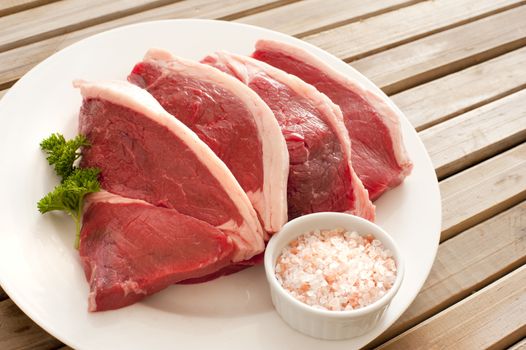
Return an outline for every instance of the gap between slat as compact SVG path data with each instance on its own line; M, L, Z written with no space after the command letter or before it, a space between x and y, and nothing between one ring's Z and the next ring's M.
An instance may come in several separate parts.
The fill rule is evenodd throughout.
M509 347L507 350L526 350L526 338L523 338L523 339Z
M3 0L6 2L0 4L0 17L6 16L14 13L23 11L40 6L55 2L59 0L14 0L16 1Z
M60 341L49 334L23 313L11 299L8 299L0 302L0 316L1 320L0 333L0 344L3 349L52 349L56 348L62 344Z
M400 40L400 41L387 44L385 46L362 53L345 59L345 62L349 63L356 60L391 49L395 47L409 43L423 38L468 24L476 21L482 19L516 8L525 4L525 1L520 3L512 4L504 7L463 20L419 34Z
M402 92L390 97L405 114L417 131L422 131L433 126L517 92L526 87L526 70L522 69L526 64L526 48L522 48L498 57L444 77Z
M499 349L511 345L521 339L526 329L522 307L526 297L525 291L526 271L526 266L521 266L513 271L496 281L429 319L419 324L398 336L381 345L378 349L407 349L410 343L413 348L434 348L440 345L445 348L455 347L462 348L483 349Z
M80 18L77 22L69 21L63 25L55 28L51 27L46 30L36 33L28 34L27 36L18 38L11 41L0 44L0 52L6 51L57 36L75 31L127 16L180 2L181 0L176 1L170 0L154 0L133 6L117 8L110 13L97 13L91 14L91 17ZM260 11L264 11L291 3L299 0L281 0L272 2L243 11L239 14L234 13L229 16L233 17L256 13ZM73 13L68 13L67 16L72 17ZM20 12L13 15L18 15L24 12ZM55 6L52 2L49 6ZM196 3L196 6L203 5ZM104 3L99 3L100 7ZM229 17L225 15L225 20ZM61 4L67 4L66 1Z
M344 21L354 21L360 18L368 18L372 14L388 10L390 8L395 8L409 2L415 2L415 0L378 0L374 2L364 2L360 0L310 0L308 1L298 2L276 9L241 18L235 21L237 22L259 26L294 36L303 32L316 31L323 27L330 26L336 23ZM501 1L518 1L516 0L498 0Z
M247 16L263 12L294 3L298 2L303 0L280 0L272 3L266 4L242 11L228 15L217 18L219 20L231 21Z
M251 0L240 3L236 1L224 1L222 8L218 3L202 1L196 2L179 2L113 20L58 36L53 37L24 46L0 53L0 60L7 60L9 68L0 66L0 89L6 89L12 86L20 76L24 74L45 58L68 45L97 33L124 25L158 19L169 19L186 17L197 18L223 18L228 15L241 14L254 10L263 11L265 4L276 6L287 2L285 1Z
M390 339L459 301L474 291L491 283L526 262L526 243L524 239L526 219L526 143L463 172L440 183L442 197L443 213L442 241L430 274L424 286L411 306L392 327L372 343L375 346ZM471 241L473 249L465 250Z
M519 85L510 89L497 94L466 107L455 112L444 116L444 117L431 123L422 125L421 127L415 129L419 132L461 115L476 109L485 105L496 101L509 96L513 94L526 88L526 82L525 84Z
M412 0L407 2L398 4L374 11L369 13L333 23L332 24L320 27L307 31L296 34L294 36L301 38L318 33L318 32L327 31L341 26L350 24L356 22L365 20L369 18L375 17L390 12L414 5L421 2L426 0Z
M443 209L442 213L441 242L444 242L462 232L492 217L526 199L526 150L526 143L524 143L466 170L439 183Z
M440 124L420 132L419 135L427 149L436 171L438 179L441 180L453 175L464 169L471 167L495 155L526 141L526 106L521 102L526 96L526 89L520 91Z
M526 45L526 37L522 33L526 31L526 27L520 19L526 12L526 6L522 6L443 32L435 34L353 62L352 66L367 76L388 94L393 94L445 76L476 64L493 58Z
M408 89L440 78L450 74L470 67L483 61L486 61L492 59L509 52L524 47L526 44L526 37L493 48L473 56L460 60L447 63L447 69L443 66L432 69L416 76L410 77L411 81L405 80L384 86L382 89L385 93L389 95L401 92Z
M413 6L407 7L356 23L341 26L331 30L323 31L313 35L306 36L304 40L325 49L348 62L351 62L375 54L442 32L515 8L526 3L525 1L517 1L513 3L501 4L499 2L477 1L462 3L449 0L436 2L428 1L418 3ZM452 17L444 16L449 11L454 11L458 12ZM404 23L397 25L401 21L407 21L410 25ZM389 22L393 27L384 25ZM366 39L372 36L371 40ZM453 4L459 8L455 8Z
M0 44L0 52L9 50L53 37L58 35L67 33L95 25L118 18L159 7L174 2L169 0L156 0L154 1L147 2L131 7L124 7L119 9L115 9L110 13L105 13L93 14L92 17L84 18L79 18L78 21L69 21L68 25L53 28L53 27L47 29L46 31L36 32L24 37L19 38ZM67 9L68 2L56 2L39 8L43 10L46 6L50 7L49 11L53 11L54 5L63 4ZM16 16L23 14L25 12L21 12L11 15ZM72 14L68 13L65 18L72 17ZM6 21L10 17L5 17L1 20ZM97 5L102 6L101 1ZM32 9L27 11L32 11L36 9Z
M521 231L521 221L525 222L524 215L526 211L526 202L522 202L514 207L471 228L447 242L439 246L436 260L428 278L415 300L402 316L390 328L367 346L374 347L391 339L462 300L475 291L485 287L508 274L526 262L526 244L520 239ZM466 251L466 246L472 243L473 249Z

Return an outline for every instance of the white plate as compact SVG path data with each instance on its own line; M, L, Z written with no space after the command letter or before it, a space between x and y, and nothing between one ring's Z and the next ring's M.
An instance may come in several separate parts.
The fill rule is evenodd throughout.
M199 59L219 48L243 54L251 53L256 39L265 38L287 41L305 48L342 72L353 76L379 91L371 82L337 58L309 44L285 35L260 28L226 22L198 20L168 20L131 25L99 34L81 41L55 54L34 68L12 87L0 102L0 124L3 132L0 141L0 164L3 199L0 205L0 283L7 293L24 312L46 330L68 345L82 349L108 348L147 349L276 349L282 348L315 349L353 349L365 345L390 326L411 303L428 275L437 250L440 231L441 210L439 190L433 167L423 145L407 119L402 120L405 142L415 166L412 175L400 186L377 201L377 223L394 236L405 258L407 269L405 278L400 290L382 321L370 333L348 341L328 342L307 337L289 328L279 317L272 307L262 266L204 284L185 286L175 285L138 304L115 311L96 313L87 313L88 287L73 244L74 228L72 221L59 214L39 215L35 203L56 184L57 180L39 148L39 142L53 132L62 132L69 138L76 134L77 116L81 101L80 94L70 85L73 79L125 79L133 66L150 47L163 47L182 57Z

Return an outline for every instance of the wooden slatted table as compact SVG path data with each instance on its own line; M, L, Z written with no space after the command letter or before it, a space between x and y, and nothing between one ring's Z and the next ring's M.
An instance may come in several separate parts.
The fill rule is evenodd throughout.
M526 163L526 1L514 0L304 0L197 0L179 1L157 0L1 0L0 5L0 97L24 74L43 59L60 49L90 35L122 25L156 19L183 18L206 18L227 20L258 25L299 37L328 51L355 67L383 89L405 113L420 135L430 154L440 182L443 210L442 235L437 257L428 280L412 305L391 328L368 346L383 349L504 349L526 349ZM0 349L54 349L66 347L26 317L0 288Z

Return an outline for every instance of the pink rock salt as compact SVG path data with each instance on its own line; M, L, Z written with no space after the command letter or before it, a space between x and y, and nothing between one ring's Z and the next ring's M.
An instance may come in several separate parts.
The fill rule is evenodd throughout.
M376 301L386 294L395 282L397 270L394 258L390 250L386 249L380 241L371 235L362 235L339 228L331 230L318 230L301 235L282 250L276 264L275 271L278 282L294 297L304 303L317 308L335 311L342 311L358 309L366 306Z

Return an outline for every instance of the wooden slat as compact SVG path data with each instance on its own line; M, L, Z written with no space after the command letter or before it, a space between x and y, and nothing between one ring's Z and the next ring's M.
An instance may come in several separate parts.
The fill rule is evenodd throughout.
M53 2L58 0L2 0L0 3L0 16L5 16L17 12L43 5Z
M359 70L389 94L393 94L462 69L526 45L526 15L526 6L522 6L455 28L429 36L419 40L352 62L352 66Z
M339 57L348 61L354 60L434 33L508 9L524 2L523 0L438 0L423 2L378 16L305 37L304 39L330 52Z
M442 199L442 232L441 239L445 240L450 238L462 231L526 199L526 143L508 151L464 171L441 182L440 187Z
M224 0L220 1L206 0L193 0L180 2L146 11L89 27L66 34L54 37L4 52L0 53L0 88L6 88L38 63L55 52L81 39L100 32L124 25L151 20L183 18L210 18L221 19L227 16L231 17L235 14L243 15L256 9L261 10L271 6L278 6L289 1L261 0Z
M276 30L291 35L304 35L310 32L345 22L355 21L359 20L415 3L417 0L377 0L373 2L369 1L355 0L306 0L239 19L238 22L260 26Z
M522 90L513 94L425 130L419 133L421 138L425 145L435 167L439 179L458 171L526 140L526 90Z
M508 350L526 350L526 338L524 339L523 339L517 343L508 348Z
M0 285L0 301L7 299L8 297L4 290L3 290Z
M6 50L40 40L106 21L166 4L170 0L117 0L113 1L99 0L86 1L82 0L69 0L49 4L7 16L0 21L0 51Z
M458 349L499 349L517 342L523 336L526 329L526 266L522 266L508 275L432 318L418 325L380 347L385 350L426 349L440 348L445 349L453 348Z
M474 291L492 282L526 263L526 201L470 229L440 245L438 249L437 256L430 274L418 296L408 309L392 327L373 342L373 346L378 345L412 327L435 314L468 296Z
M14 304L12 300L8 299L0 302L0 349L54 349L60 346L62 343L47 333L31 320Z
M415 128L420 131L434 125L522 89L526 87L526 48L522 48L493 59L444 77L391 96L392 100L399 106Z

